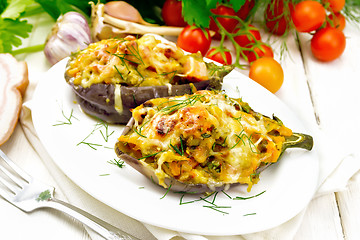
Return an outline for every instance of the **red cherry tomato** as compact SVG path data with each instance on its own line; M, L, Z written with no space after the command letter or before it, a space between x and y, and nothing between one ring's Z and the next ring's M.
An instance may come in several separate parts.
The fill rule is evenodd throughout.
M283 83L284 77L284 75L283 70L281 66L277 61L272 58L267 57L263 57L263 58L258 59L251 64L249 72L249 77L273 93L277 92L281 87Z
M303 1L296 4L294 9L292 12L291 17L295 27L298 32L310 32L315 30L322 26L322 25L326 19L326 13L325 9L320 3L315 1L307 0L308 1Z
M273 52L272 48L267 45L266 45L263 43L259 46L254 47L253 51L244 51L244 53L247 57L248 58L248 62L250 63L258 59L258 58L267 57L273 58L274 55Z
M346 20L344 16L341 13L337 12L339 13L330 14L328 17L331 22L329 22L327 23L327 27L334 27L342 31L343 31L346 25Z
M257 40L261 40L261 36L259 30L252 25L249 25L250 28L248 33L246 34L242 34L234 37L234 39L239 46L244 47L249 46L247 45L252 44L255 42L255 38ZM241 29L238 29L234 31L237 33L242 30Z
M285 9L284 3L283 0L272 0L268 5L265 12L266 25L268 30L272 33L278 35L282 35L288 30L289 26L289 20L285 15L286 11L290 11L290 6L289 9Z
M209 30L205 29L205 30L194 26L192 25L187 25L182 31L178 37L177 44L178 46L186 51L193 53L200 51L204 57L206 53L209 49L211 44L211 39L210 35Z
M166 0L163 5L161 14L164 21L166 25L171 26L185 27L187 24L184 20L183 16L182 15L182 2L177 0Z
M216 49L214 48L212 48L206 55L206 57L210 59L220 63L224 65L230 65L232 62L232 57L230 52L228 51L224 51L223 54Z
M345 0L324 0L324 3L329 2L330 6L331 9L335 12L340 12L343 8L345 5Z
M239 21L233 18L221 17L217 17L217 19L221 25L222 26L224 27L226 31L232 33ZM216 8L211 10L211 12L217 15L232 16L236 16L236 15L235 11L231 8L224 5L218 5ZM211 16L209 29L215 31L215 36L214 34L213 38L218 39L222 38L219 32L219 28L212 17Z
M311 50L314 56L318 59L322 61L331 61L337 58L342 54L345 49L346 44L346 40L345 36L342 31L338 29L330 27L326 27L317 31L314 35L311 41Z
M246 0L244 4L236 13L237 16L243 20L246 20L250 12L253 8L255 5L255 0Z

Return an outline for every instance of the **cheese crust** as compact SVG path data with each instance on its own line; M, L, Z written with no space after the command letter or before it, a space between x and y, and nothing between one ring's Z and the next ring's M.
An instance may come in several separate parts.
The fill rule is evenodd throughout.
M174 178L183 183L196 184L206 184L210 186L216 186L235 183L248 184L249 188L259 180L257 169L264 164L276 162L280 156L285 136L292 136L292 131L279 121L271 119L253 111L248 104L239 99L233 99L221 92L203 90L191 95L186 95L177 97L153 99L134 109L133 116L135 122L130 132L119 137L116 147L121 151L137 159L144 165L151 166L159 180L160 185L166 187L164 181L166 177Z
M170 84L175 84L181 79L196 79L196 81L208 80L208 75L206 66L200 54L194 54L186 55L175 43L169 42L163 42L150 35L146 35L138 39L130 35L122 39L107 39L91 44L85 49L73 55L67 64L66 74L74 85L80 85L85 88L89 87L94 84L104 83L107 84L119 84L125 86L156 86Z

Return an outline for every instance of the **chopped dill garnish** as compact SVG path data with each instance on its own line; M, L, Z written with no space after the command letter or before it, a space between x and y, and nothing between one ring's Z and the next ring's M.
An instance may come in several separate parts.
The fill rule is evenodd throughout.
M130 52L132 54L127 54L133 56L138 60L139 60L139 63L136 64L144 64L143 60L140 54L137 43L136 46L136 47L132 45L131 45L127 48Z
M172 184L170 184L170 185L167 189L166 193L159 199L161 199L165 198L165 196L169 193L170 189L172 186Z
M145 159L156 155L162 152L164 152L164 150L159 152L158 152L144 156L138 159L139 160Z
M114 67L118 73L120 75L121 79L125 81L125 78L124 80L123 76L115 64Z
M202 206L213 210L214 210L223 214L230 214L227 212L219 210L221 208L231 208L231 206L209 206L206 205Z
M109 138L114 132L113 130L110 134L108 129L109 127L108 123L107 123L103 121L102 121L98 124L101 126L105 128L105 133L103 133L100 129L100 132L102 136L106 143L107 141L108 143Z
M164 112L166 114L170 114L182 108L193 105L203 97L204 96L199 94L195 94L190 96L186 99L184 100L170 100L159 105L158 108L160 112ZM162 105L165 104L171 103L172 102L177 102L177 104L171 105L161 108Z
M244 216L247 216L256 215L256 213L251 213L247 214L242 215Z
M78 120L73 114L73 109L71 109L70 115L68 118L65 114L62 108L61 113L62 111L62 116L67 120L65 121L58 121L58 123L51 125L54 126L67 125L71 125L72 123L71 119L73 118L77 120Z
M230 206L222 206L218 205L215 203L219 192L217 191L215 191L204 197L201 197L200 195L199 199L195 199L190 201L186 201L186 203L183 199L186 193L183 194L180 199L180 205L193 203L202 201L203 202L204 202L210 205L203 205L202 207L208 208L214 210L223 214L228 214L230 213L220 210L221 209L228 209L232 207ZM211 200L210 197L213 197ZM223 190L222 192L224 193Z
M177 153L181 156L185 155L184 154L184 152L183 141L181 137L180 138L180 149L175 145L171 144L171 139L170 141L170 145L169 143L170 149L171 147L173 151Z
M223 190L221 190L222 193L230 199L232 199L232 197Z
M125 167L125 163L124 161L119 159L120 160L116 160L115 157L113 160L109 160L108 163L118 166L120 168L121 168Z
M98 176L109 176L111 174L106 173L108 174L101 174Z
M147 138L147 136L143 135L135 128L133 128L134 132L140 136L144 138Z
M232 199L234 200L245 200L257 197L265 193L266 191L265 189L264 191L258 194L248 197L236 197Z
M99 126L99 123L97 123L94 128L90 133L90 134L86 136L83 140L79 142L76 146L79 146L80 144L84 144L89 146L90 147L95 150L96 150L98 149L94 147L103 146L100 144L85 142L85 140L86 140L92 135L93 135L95 131L99 129L102 126Z

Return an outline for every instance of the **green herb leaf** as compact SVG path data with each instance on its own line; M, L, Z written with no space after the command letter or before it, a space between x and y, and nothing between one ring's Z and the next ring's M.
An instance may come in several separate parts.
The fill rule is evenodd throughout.
M16 47L20 46L22 44L22 40L19 38L27 38L32 29L32 25L30 24L25 20L21 20L17 19L18 20L0 18L0 52L4 53L8 53L12 51L13 46Z
M217 0L196 1L190 0L182 0L183 4L183 8L182 12L184 17L184 20L190 25L194 24L199 27L208 28L210 23L210 16L211 14L210 9L211 9L217 6L216 5Z
M33 0L14 0L10 1L5 10L2 12L1 17L1 18L6 19L10 19L15 20L19 18L21 13L23 13L28 5L32 4L35 1Z
M229 2L232 6L235 12L236 12L245 4L246 0L229 0Z
M265 189L264 191L258 194L248 197L236 197L232 199L234 200L246 200L257 197L265 193L266 191Z
M40 193L38 197L38 198L35 199L38 201L45 201L49 200L52 196L50 190L46 190L46 191Z

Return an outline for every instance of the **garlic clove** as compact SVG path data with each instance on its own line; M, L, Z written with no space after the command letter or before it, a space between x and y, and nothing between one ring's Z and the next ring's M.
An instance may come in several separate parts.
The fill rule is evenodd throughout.
M113 2L108 2L104 5L104 9L105 13L112 17L123 20L138 23L145 25L155 25L144 21L141 15L136 8L129 4L129 3L122 1L111 1Z
M59 17L47 39L45 44L44 53L49 62L53 65L62 59L69 56L74 52L81 50L85 48L92 42L91 37L90 29L88 23L86 19L82 14L75 12L67 12L67 13Z
M151 33L160 35L171 36L178 36L184 28L182 27L161 26L155 25L145 25L133 22L122 20L118 18L113 17L105 13L104 4L100 3L96 4L90 2L92 10L91 17L92 38L97 41L104 39L112 38L117 37L124 37L129 34L142 34Z

